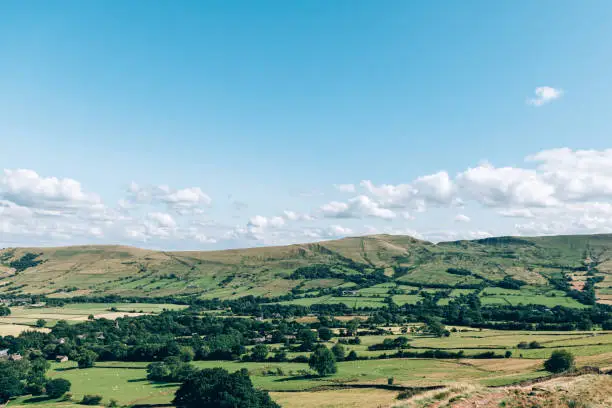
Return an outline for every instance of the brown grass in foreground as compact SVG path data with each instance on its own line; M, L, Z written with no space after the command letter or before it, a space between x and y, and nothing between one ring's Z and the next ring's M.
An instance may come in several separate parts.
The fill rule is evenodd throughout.
M517 386L492 389L470 385L464 385L460 384L418 395L406 401L398 402L391 406L407 408L532 408L605 408L612 407L612 377L608 375L585 375L577 377L561 377L527 386Z

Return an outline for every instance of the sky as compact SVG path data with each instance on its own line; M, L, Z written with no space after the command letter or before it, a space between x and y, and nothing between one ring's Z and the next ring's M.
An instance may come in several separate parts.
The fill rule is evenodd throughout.
M298 243L377 233L404 234L433 241L480 238L495 235L538 235L612 232L612 145L610 111L612 104L612 4L608 1L431 1L427 2L322 0L294 1L79 1L5 0L0 3L0 247L90 244L121 244L160 249L217 249Z

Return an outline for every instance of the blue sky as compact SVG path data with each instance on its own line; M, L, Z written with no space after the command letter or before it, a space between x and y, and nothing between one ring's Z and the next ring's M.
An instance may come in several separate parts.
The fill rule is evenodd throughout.
M5 1L0 4L0 144L0 245L59 245L79 243L121 243L160 248L219 248L290 243L378 232L406 233L432 240L467 238L490 235L607 232L611 230L612 160L609 117L612 95L611 52L612 4L593 0L587 6L575 1L460 2L354 1L131 1ZM530 103L539 87L543 103Z

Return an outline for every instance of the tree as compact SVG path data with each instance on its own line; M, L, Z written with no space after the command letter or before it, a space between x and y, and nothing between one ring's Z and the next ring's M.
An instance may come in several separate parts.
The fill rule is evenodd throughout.
M0 305L0 317L7 316L8 316L11 314L11 310L7 307L3 305Z
M38 319L36 322L36 326L40 328L42 328L46 326L47 322L43 319Z
M169 365L164 362L153 362L148 365L146 369L147 371L147 379L151 381L165 381L169 378L171 374L171 370Z
M324 341L328 341L332 338L333 334L331 330L327 327L320 327L318 330L318 335L320 340Z
M70 381L62 378L57 378L48 381L46 385L46 393L49 397L54 399L62 396L69 391L70 391L71 385Z
M180 359L184 362L188 362L193 361L194 357L195 357L195 353L192 347L190 346L181 346L180 348L179 355Z
M505 353L505 358L509 358L512 357L512 352L508 350Z
M321 376L326 376L337 372L336 361L334 354L326 347L322 346L316 348L314 352L311 355L309 361L309 367L317 372Z
M347 356L345 360L348 361L354 361L358 359L357 353L353 350L351 350Z
M235 407L246 408L281 408L270 397L267 392L258 390L254 388L248 374L247 370L243 369L232 374L221 368L199 370L184 382L176 392L173 404L179 408L198 408L202 407L217 408Z
M297 337L302 343L301 348L303 351L307 351L312 350L314 344L317 340L317 333L309 329L302 329L298 332Z
M544 362L544 367L547 371L555 373L563 372L575 368L575 361L574 357L571 353L566 350L557 350L553 351L549 359Z
M344 361L346 354L345 349L343 345L339 343L336 343L332 348L331 350L335 357L336 361Z
M361 323L361 321L359 318L355 318L350 321L349 321L347 325L347 329L348 333L352 336L356 336L358 331L358 329Z
M78 364L78 368L82 369L87 368L93 367L94 364L98 357L96 353L88 349L85 349L78 354L75 359Z
M447 337L451 334L445 327L445 326L435 319L430 318L426 320L426 326L424 332L432 335L438 337Z
M267 346L263 344L259 344L255 346L254 346L252 350L251 357L253 361L262 362L266 360L269 351Z

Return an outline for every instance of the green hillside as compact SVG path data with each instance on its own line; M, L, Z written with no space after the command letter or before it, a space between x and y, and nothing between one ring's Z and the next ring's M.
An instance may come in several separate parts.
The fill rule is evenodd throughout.
M375 235L308 244L235 250L196 252L164 252L117 246L89 246L54 248L9 248L0 250L0 295L44 294L53 297L112 294L123 296L160 297L234 298L250 295L276 298L293 293L292 299L278 301L301 304L342 303L355 307L377 307L390 297L398 304L415 303L425 296L442 292L437 299L440 304L455 296L476 291L484 304L537 304L582 307L584 303L576 293L594 287L598 302L612 303L612 235L568 236L526 238L504 237L434 244L405 236Z

